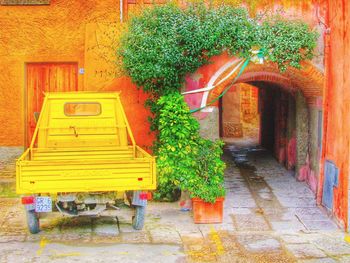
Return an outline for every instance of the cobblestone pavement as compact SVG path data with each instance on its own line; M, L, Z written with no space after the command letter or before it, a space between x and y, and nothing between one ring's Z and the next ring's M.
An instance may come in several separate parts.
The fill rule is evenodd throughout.
M0 197L15 197L15 180L14 176L15 170L15 159L19 157L22 153L23 151L23 147L0 147Z
M222 224L206 225L197 225L193 223L191 212L181 212L177 203L166 203L150 202L147 209L147 215L144 230L134 231L131 226L132 211L128 208L122 208L118 215L120 226L119 231L115 219L108 217L96 219L80 218L64 218L54 212L41 219L42 231L36 235L29 235L26 229L24 211L17 198L10 194L10 198L3 195L0 199L1 214L0 221L0 262L121 262L329 262L350 262L350 245L346 240L350 239L327 216L324 211L315 205L314 195L304 183L296 181L292 174L279 165L273 158L262 152L251 153L248 165L237 166L232 162L230 156L225 156L227 167L225 178L227 191L224 207L224 220ZM14 159L2 157L3 168ZM6 169L6 176L0 178L13 177L14 169L11 174Z
M24 148L20 147L0 147L0 169L1 173L0 176L3 177L13 177L13 172L15 168L15 159L19 157L22 153Z

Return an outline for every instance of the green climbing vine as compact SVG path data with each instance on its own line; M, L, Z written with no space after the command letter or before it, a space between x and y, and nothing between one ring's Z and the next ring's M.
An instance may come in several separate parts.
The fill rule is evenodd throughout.
M313 31L303 22L285 20L281 17L267 18L262 22L250 18L245 9L226 6L215 8L208 8L203 5L198 5L184 9L172 4L145 10L142 16L133 18L130 22L129 29L122 39L121 52L124 68L138 86L142 86L145 91L159 95L163 95L178 90L183 83L185 75L196 70L201 66L209 62L210 57L221 53L227 49L231 54L248 58L251 47L257 46L264 50L268 59L277 63L281 69L285 70L287 66L300 67L300 61L312 58L313 52L316 45L317 33Z
M163 126L159 123L160 114L165 104L157 103L159 98L179 92L185 80L186 75L195 71L201 66L209 63L212 56L220 54L225 51L232 55L244 58L250 58L252 49L259 50L266 60L276 63L282 72L289 67L301 68L300 61L312 59L314 50L316 46L317 34L301 21L291 21L278 17L263 17L251 18L245 9L226 5L215 7L197 3L185 8L181 8L174 4L169 4L145 10L141 15L130 20L127 32L123 35L119 52L122 57L124 69L136 84L149 94L149 99L146 104L154 115L151 119L151 129L162 132ZM155 149L156 154L167 142L160 140L158 132L158 138ZM169 177L169 172L162 175ZM202 144L197 141L197 146ZM170 132L167 136L173 136ZM162 177L158 182L162 182Z

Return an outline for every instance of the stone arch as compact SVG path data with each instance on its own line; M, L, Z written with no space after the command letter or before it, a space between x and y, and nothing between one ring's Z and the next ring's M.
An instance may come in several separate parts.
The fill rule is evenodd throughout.
M217 98L236 78L235 83L265 83L277 86L294 97L298 103L296 113L297 130L296 141L297 160L296 171L299 175L299 179L306 180L315 192L316 188L318 175L318 150L319 132L317 132L321 125L319 117L322 112L322 103L324 76L322 72L310 62L302 62L301 69L290 68L282 74L275 63L270 63L258 64L250 63L237 80L237 72L225 80L224 77L218 78L216 83L223 79L224 81L209 93L208 100L209 102ZM200 68L193 74L187 76L184 90L189 91L205 87L210 81L213 76L228 63L235 59L224 53L211 59L211 63ZM201 125L201 133L205 137L214 138L206 135L216 133L216 138L219 138L219 116L218 104L217 102L203 111L194 113ZM203 93L185 94L185 99L191 109L199 108L203 97Z
M324 79L323 73L310 62L306 61L301 63L301 69L298 69L290 67L286 72L282 73L280 71L275 63L271 63L258 64L250 63L241 76L237 79L236 83L245 82L255 82L260 81L273 83L278 85L285 90L294 94L298 89L302 92L308 103L313 103L316 98L322 98ZM236 78L237 74L234 74L229 78L210 94L209 101L218 96L224 89L224 88ZM226 54L221 55L213 58L213 64L217 63L224 64L233 59Z

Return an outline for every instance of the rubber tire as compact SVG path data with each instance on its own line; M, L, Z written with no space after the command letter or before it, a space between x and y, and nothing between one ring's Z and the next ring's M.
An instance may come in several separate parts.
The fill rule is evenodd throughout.
M28 229L31 234L36 234L40 232L40 225L39 218L36 212L32 210L31 211L27 211L26 216L27 214L27 223Z
M132 225L135 230L142 230L144 225L145 217L145 215L146 207L142 206L135 206L135 216L133 216L132 221Z

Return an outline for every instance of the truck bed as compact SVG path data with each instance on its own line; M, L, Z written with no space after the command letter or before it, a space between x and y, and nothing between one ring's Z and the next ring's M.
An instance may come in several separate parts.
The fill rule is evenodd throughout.
M120 100L119 93L113 92L64 92L60 93L46 93L43 104L29 148L16 162L16 188L18 194L51 194L77 192L95 192L137 190L151 190L156 188L156 175L155 158L137 146Z
M45 149L33 149L32 160L38 161L53 160L78 160L82 159L87 160L96 160L100 159L107 160L111 159L114 160L122 158L132 159L134 154L132 147L109 148L109 149L105 147L100 149L96 147L92 149L86 148L88 149L81 149L78 151L74 148L69 148L57 150Z
M17 193L22 194L26 194L47 193L54 194L62 192L88 192L111 191L140 190L151 190L156 188L155 167L155 158L151 156L139 147L125 146L127 147L104 147L84 148L80 149L74 148L56 149L58 150L41 148L42 149L33 148L31 151L27 150L17 162Z

